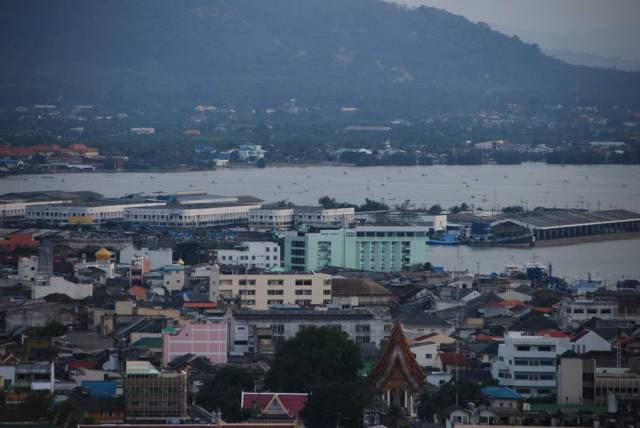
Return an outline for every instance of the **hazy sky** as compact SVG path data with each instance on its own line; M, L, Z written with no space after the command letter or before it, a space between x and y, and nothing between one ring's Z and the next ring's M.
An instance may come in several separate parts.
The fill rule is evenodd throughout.
M638 60L640 56L640 0L396 0L401 3L413 5L423 4L440 8L466 17L474 22L483 21L502 31L510 29L527 41L539 43L544 47L573 49L602 55L617 56Z

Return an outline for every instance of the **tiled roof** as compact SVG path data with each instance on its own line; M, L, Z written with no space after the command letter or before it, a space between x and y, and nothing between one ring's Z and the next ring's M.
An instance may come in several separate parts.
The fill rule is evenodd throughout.
M443 352L438 355L443 365L461 366L465 366L469 365L462 353L450 352Z
M285 393L263 392L258 393L250 392L243 392L241 397L242 403L242 408L246 410L252 410L255 404L261 412L269 410L268 408L274 400L280 401L279 402L290 417L297 417L304 407L308 398L308 394L304 393Z
M377 282L367 278L332 278L332 295L337 296L357 295L360 296L392 296L393 294Z

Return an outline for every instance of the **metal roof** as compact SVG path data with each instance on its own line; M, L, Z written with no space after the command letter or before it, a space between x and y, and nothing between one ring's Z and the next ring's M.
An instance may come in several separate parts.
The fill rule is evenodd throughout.
M527 213L520 215L509 215L502 219L495 221L494 225L506 222L514 222L533 229L544 229L602 224L631 221L640 221L640 214L635 212L619 209L614 210L598 211L564 210L546 210Z

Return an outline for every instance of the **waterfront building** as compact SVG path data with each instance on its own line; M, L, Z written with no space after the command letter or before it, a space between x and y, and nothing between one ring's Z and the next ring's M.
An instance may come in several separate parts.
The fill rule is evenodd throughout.
M248 160L255 160L263 158L266 153L266 151L262 149L262 145L244 144L239 146L238 154L240 159L245 161Z
M359 226L354 228L324 228L307 232L289 233L285 235L285 246L284 265L285 269L308 271L317 271L329 266L370 271L385 272L401 271L405 267L416 264L424 264L427 260L426 231L423 227L403 226Z
M254 267L268 269L281 266L280 255L280 247L277 243L271 242L244 242L235 249L217 251L217 259L221 264L228 265L236 265L248 267Z
M640 230L640 213L620 209L596 211L549 209L527 212L520 214L509 214L486 225L494 235L517 236L526 232L534 235L536 240L542 240L606 234L634 231Z
M114 199L108 200L75 203L64 203L48 205L39 205L26 207L26 219L32 221L38 221L60 226L68 224L100 224L110 222L118 222L122 221L126 210L131 209L139 209L164 206L165 202L156 200L134 199Z
M163 353L162 351L163 365L165 367L176 358L188 354L205 357L212 363L223 364L227 362L227 346L228 326L228 322L209 322L205 323L195 323L187 324L178 331L173 329L163 331L162 337Z
M251 228L255 230L288 230L296 226L307 224L312 224L349 225L355 221L355 211L353 207L343 208L325 208L321 206L291 206L267 205L260 208L251 210L249 214L249 223Z
M360 343L371 343L378 346L388 334L391 328L390 320L385 316L379 316L368 310L360 309L341 310L337 309L313 309L283 307L267 310L257 310L243 309L235 310L231 321L229 349L231 355L260 354L267 354L275 352L276 341L293 338L299 331L309 327L328 327L337 329L346 333L353 342Z
M226 301L239 301L242 306L254 309L267 309L272 306L283 305L318 306L330 304L332 298L331 281L331 275L312 272L268 272L255 269L250 269L227 266L221 267L215 264L210 271L210 283L209 298L211 302Z
M240 196L233 202L215 202L174 204L132 208L124 209L124 221L129 223L152 226L187 227L216 226L248 223L248 211L253 208L260 208L262 200L248 196Z
M321 206L296 206L294 209L294 221L296 225L305 224L333 224L345 226L355 221L355 210L353 207L339 208L325 208Z
M294 225L294 211L293 207L284 207L273 205L269 206L263 206L260 208L249 209L249 227L253 230L288 230Z
M521 332L509 331L504 334L504 342L498 346L498 358L492 365L491 372L493 377L502 386L510 387L523 396L533 396L550 395L556 393L556 377L557 357L570 349L569 337L562 335L553 336L547 335L526 335Z
M170 419L181 419L187 417L187 381L185 372L160 372L149 361L126 361L125 392L126 422L163 422Z

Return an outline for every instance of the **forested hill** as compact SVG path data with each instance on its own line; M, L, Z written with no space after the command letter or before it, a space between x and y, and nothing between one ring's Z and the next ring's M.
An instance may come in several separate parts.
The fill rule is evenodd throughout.
M444 11L426 7L412 9L376 0L8 0L0 2L0 102L13 104L21 102L66 102L140 105L150 103L187 107L199 103L233 103L265 107L293 98L307 105L330 106L356 106L372 112L458 111L515 101L527 104L629 104L640 101L640 74L568 65L541 53L539 48Z

